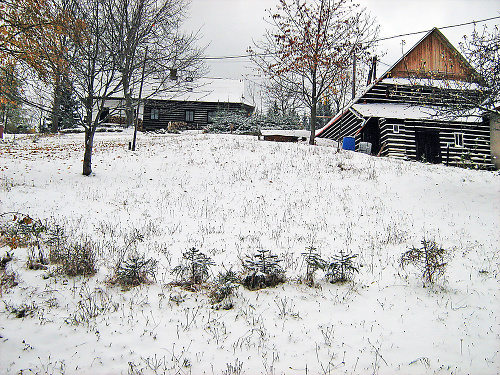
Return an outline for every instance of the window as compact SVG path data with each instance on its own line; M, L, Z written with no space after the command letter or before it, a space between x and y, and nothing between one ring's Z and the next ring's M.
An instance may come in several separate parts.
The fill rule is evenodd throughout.
M393 133L399 133L400 131L400 129L399 124L393 124Z
M151 120L158 120L159 118L159 109L155 108L154 108L152 109L151 110Z
M192 110L186 110L185 113L185 121L188 122L193 122L194 120L194 111Z
M214 111L208 111L207 116L207 123L213 123L215 115L216 112Z
M454 133L454 137L455 147L464 147L464 144L463 133Z

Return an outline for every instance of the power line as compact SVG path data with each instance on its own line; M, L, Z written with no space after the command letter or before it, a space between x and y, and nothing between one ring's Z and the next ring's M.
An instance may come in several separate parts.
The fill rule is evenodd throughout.
M497 16L493 17L477 21L472 21L464 23L439 27L437 28L440 29L444 29L458 27L473 24L480 23L500 18L500 16ZM406 36L415 35L429 32L431 30L423 30L425 31L421 31L415 32L402 34L394 36L382 38L380 38L374 41L380 41L392 39L401 37Z
M255 55L250 54L240 55L218 56L211 56L203 57L202 60L228 60L245 58L249 58ZM500 19L500 16L492 17L476 21L472 21L458 24L444 26L442 27L438 27L438 29L445 29L459 27L474 24L481 23L496 19ZM373 41L376 42L402 37L426 33L431 30L424 30L420 31L408 33L387 37L376 39ZM261 53L256 55L263 56L269 56L277 54L275 53Z

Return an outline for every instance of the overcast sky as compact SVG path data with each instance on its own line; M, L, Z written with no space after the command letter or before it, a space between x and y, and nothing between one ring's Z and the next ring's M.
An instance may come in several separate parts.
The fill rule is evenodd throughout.
M276 8L277 0L192 0L189 9L189 18L185 24L186 29L194 31L199 30L202 37L200 44L209 45L206 50L206 56L224 56L245 55L248 47L253 45L253 40L261 40L267 27L269 29L267 10ZM500 0L357 0L380 24L380 37L386 37L468 22L475 21L500 15ZM251 62L247 59L233 59L229 60L208 60L210 71L208 77L259 79L253 75ZM378 52L381 62L377 69L378 75L384 72L402 56L402 40L406 41L403 50L407 51L426 34L420 34L392 39L381 43ZM464 35L471 33L474 28L470 26L442 29L443 33L456 48ZM500 23L498 19L479 24L479 26L487 25L491 28Z

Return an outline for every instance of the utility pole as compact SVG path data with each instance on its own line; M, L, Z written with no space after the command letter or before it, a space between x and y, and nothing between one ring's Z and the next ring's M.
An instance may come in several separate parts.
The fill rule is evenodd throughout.
M132 146L132 151L136 151L136 144L137 132L139 117L139 112L141 101L142 91L144 79L145 71L145 67L148 49L148 46L146 46L144 57L140 87L136 112L135 121L134 132ZM143 112L143 116L144 118L144 114Z
M354 99L356 95L356 61L357 63L356 55L354 55L353 58L353 66L352 83L352 99Z

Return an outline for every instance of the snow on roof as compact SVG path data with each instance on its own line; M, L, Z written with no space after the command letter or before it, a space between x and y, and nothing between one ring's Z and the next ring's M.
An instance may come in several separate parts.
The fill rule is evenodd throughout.
M399 85L416 86L433 87L443 89L470 90L479 90L484 88L476 83L470 83L461 81L449 80L442 80L423 78L385 78L380 81L382 83Z
M394 103L375 103L359 104L360 103L351 105L351 108L364 117L391 118L421 120L442 120L444 116L440 116L438 108L429 106L422 106ZM454 119L454 121L461 122L479 122L483 119L479 116L472 114L469 116Z
M146 94L143 96L149 99L168 100L189 101L214 102L221 102L242 103L249 104L245 97L245 81L237 79L216 79L203 78L187 83L178 89L149 95L154 89L154 85L144 89Z

